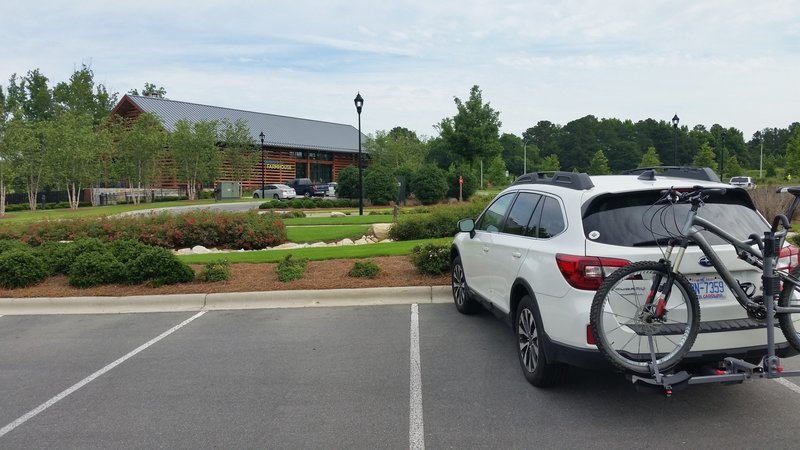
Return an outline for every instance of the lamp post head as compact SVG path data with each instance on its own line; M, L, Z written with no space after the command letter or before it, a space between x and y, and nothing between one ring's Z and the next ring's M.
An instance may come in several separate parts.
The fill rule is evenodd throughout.
M360 116L363 106L364 100L361 96L359 91L356 97L355 96L354 102L357 112Z
M679 123L679 118L676 113L672 119L672 121L673 127L677 128Z
M265 135L263 131L259 134L259 137L262 145L263 146L265 138Z

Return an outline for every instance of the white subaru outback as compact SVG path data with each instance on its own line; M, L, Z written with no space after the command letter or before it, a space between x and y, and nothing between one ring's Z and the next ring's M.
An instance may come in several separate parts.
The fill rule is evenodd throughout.
M649 170L640 174L596 176L566 172L525 174L498 195L476 220L463 219L451 248L452 285L455 305L459 312L473 313L481 304L508 322L515 332L517 353L525 377L531 384L541 387L552 385L560 379L567 365L595 368L611 368L597 349L589 323L590 307L596 290L604 278L615 269L640 260L658 260L661 256L658 239L654 239L665 224L653 219L654 204L668 188L689 188L701 184L706 187L728 187L726 195L711 198L698 214L721 226L739 239L746 239L753 233L761 234L769 228L766 220L756 209L746 189L723 185L710 169L684 168L663 176ZM688 276L701 302L702 318L700 332L690 354L682 361L688 364L713 364L728 356L757 361L766 352L766 335L763 323L750 319L697 247L689 246L680 271ZM747 263L738 259L733 248L709 234L708 239L744 288L761 289L760 273ZM787 266L797 264L797 249L788 245L782 250L779 265ZM794 352L781 335L777 345L779 356L791 356Z

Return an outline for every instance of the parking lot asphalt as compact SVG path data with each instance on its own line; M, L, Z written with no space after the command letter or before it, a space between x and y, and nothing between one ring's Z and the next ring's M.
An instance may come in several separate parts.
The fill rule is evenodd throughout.
M273 291L233 293L186 294L147 296L99 297L0 298L0 315L61 314L134 313L155 312L182 312L241 309L290 308L339 306L359 306L376 305L442 303L452 301L451 287L447 286L414 286L408 287L316 290Z

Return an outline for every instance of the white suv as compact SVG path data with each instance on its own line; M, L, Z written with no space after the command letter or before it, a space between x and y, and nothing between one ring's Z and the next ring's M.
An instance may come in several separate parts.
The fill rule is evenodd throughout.
M722 184L712 171L687 168L686 176L705 180L682 178L680 172L664 177L650 170L638 175L590 176L584 173L557 172L524 175L497 196L476 220L463 219L451 248L452 285L455 305L464 314L475 312L480 303L509 323L517 335L516 348L524 375L534 386L548 386L558 381L567 365L590 367L610 367L597 350L589 323L590 307L597 287L611 271L635 261L660 259L659 232L673 220L683 221L686 211L675 206L675 218L658 214L659 207L651 207L667 188L691 188L699 184L708 187L728 187L727 195L710 199L699 214L726 229L737 238L746 239L751 233L764 233L769 227L745 190ZM755 361L765 354L766 336L763 324L750 319L697 247L692 246L686 252L681 271L688 275L701 301L702 315L701 331L690 353L684 360L687 364L720 362L727 355ZM754 289L761 287L760 272L737 258L733 248L712 236L706 236L740 283ZM780 265L797 263L797 250L788 245L781 253ZM790 356L793 352L781 336L777 346L781 356Z
M742 187L748 190L752 190L755 189L756 185L752 180L752 178L747 176L736 176L729 179L729 184L734 185L732 186Z

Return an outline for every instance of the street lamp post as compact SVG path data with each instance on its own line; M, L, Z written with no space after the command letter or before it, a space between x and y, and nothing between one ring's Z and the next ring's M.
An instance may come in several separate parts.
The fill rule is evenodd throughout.
M677 136L678 130L679 118L676 113L672 119L672 123L674 130L674 158L673 165L677 166Z
M527 172L527 153L526 146L527 148L527 143L524 139L523 141L524 153L523 173L524 174L528 173Z
M265 139L265 135L263 131L259 135L261 143L261 157L262 155L261 162L261 193L260 197L263 198L265 190L265 142L264 144Z
M364 101L359 91L354 101L358 116L358 166L359 180L358 184L359 196L359 215L363 217L363 187L362 164L361 124L360 117Z
M721 160L720 171L720 175L724 180L725 174L724 175L725 154L725 142L726 132L723 128L720 133L722 147L721 150Z
M763 179L763 144L764 136L763 134L760 130L756 132L756 136L757 136L760 142L760 154L759 175L759 179Z

